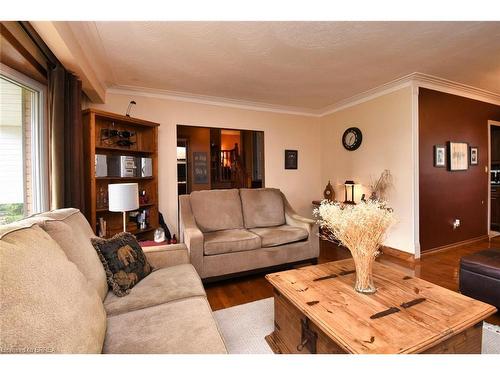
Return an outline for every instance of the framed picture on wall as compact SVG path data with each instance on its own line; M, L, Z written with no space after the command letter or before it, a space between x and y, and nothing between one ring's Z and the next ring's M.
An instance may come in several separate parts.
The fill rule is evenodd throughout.
M208 184L208 152L193 152L193 179L195 184Z
M470 165L478 165L478 147L470 147Z
M469 147L467 143L463 142L447 142L447 161L449 171L464 171L468 169L469 159Z
M285 150L285 169L298 169L298 151L296 150Z
M434 167L445 167L446 165L446 146L444 145L435 145L434 148Z

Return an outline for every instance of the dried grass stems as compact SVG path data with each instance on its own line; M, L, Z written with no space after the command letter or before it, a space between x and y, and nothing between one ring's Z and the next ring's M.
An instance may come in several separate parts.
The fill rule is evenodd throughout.
M315 216L319 218L318 222L322 229L324 239L334 242L338 242L349 249L354 260L356 271L356 280L354 288L357 292L371 294L376 292L376 288L373 282L372 270L373 262L379 253L379 249L385 237L387 231L396 221L394 211L387 207L385 202L377 200L370 200L354 205L349 205L323 200L319 208L314 210Z
M385 169L377 180L370 185L370 187L372 194L371 198L374 199L386 200L390 189L393 187L393 177L390 170Z
M396 221L395 215L392 209L388 207L385 202L371 200L354 205L346 205L323 200L319 208L314 210L314 214L318 218L318 222L324 233L321 237L332 242L340 242L343 246L347 247L355 258L366 256L377 257L380 246L383 242L387 231Z

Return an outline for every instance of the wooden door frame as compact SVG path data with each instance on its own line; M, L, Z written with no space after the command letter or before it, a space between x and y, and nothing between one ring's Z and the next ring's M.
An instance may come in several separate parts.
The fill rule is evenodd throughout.
M488 236L491 236L491 130L492 126L496 126L500 127L500 121L488 120L487 126L488 136L488 157L487 172L486 170L488 176L487 180L488 186L487 186L488 196L487 209L488 207L487 214L487 230Z

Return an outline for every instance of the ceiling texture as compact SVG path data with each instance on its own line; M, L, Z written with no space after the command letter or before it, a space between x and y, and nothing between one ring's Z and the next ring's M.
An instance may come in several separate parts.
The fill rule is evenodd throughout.
M71 22L70 27L107 88L143 88L261 103L312 110L318 110L414 72L420 72L500 94L500 22Z

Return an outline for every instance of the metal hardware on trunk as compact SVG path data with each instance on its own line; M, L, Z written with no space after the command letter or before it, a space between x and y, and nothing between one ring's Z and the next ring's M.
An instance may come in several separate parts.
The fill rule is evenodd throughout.
M309 318L305 317L301 319L301 343L297 347L297 351L301 351L305 348L312 354L316 354L317 333L313 331L309 328Z
M391 314L396 313L400 311L400 309L396 307L392 307L390 308L385 310L375 314L374 313L371 317L370 315L370 319L377 319Z
M405 309L423 302L427 299L425 298L418 298L401 304L400 306L404 308L406 308Z
M390 307L389 309L382 311L371 316L370 315L370 319L377 319L400 311L400 309L396 307ZM403 303L399 306L405 309L416 305L425 301L426 301L426 298L419 298Z

